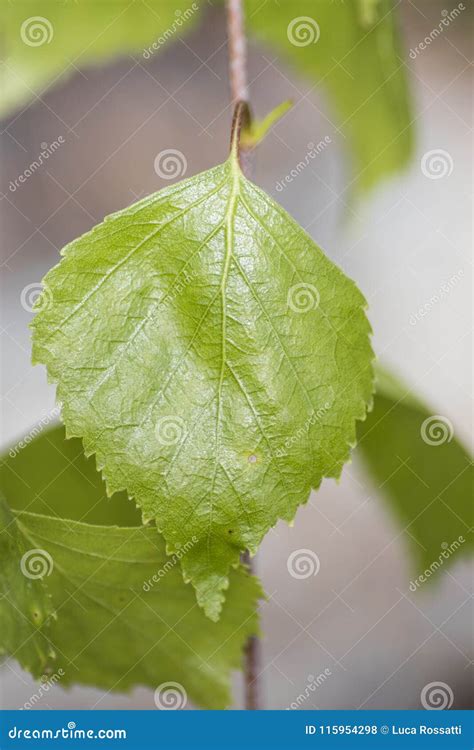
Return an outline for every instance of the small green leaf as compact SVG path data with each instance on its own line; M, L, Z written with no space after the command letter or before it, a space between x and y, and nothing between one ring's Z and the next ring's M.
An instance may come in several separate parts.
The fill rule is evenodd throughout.
M184 585L177 557L167 557L162 539L153 527L122 525L129 520L131 504L124 495L107 501L104 486L91 461L84 458L79 440L65 441L63 427L42 434L17 455L5 457L0 470L0 487L10 506L0 499L0 652L12 656L36 677L60 674L60 685L82 684L122 692L142 684L155 689L167 683L178 683L176 698L183 703L187 694L194 702L208 708L223 708L230 703L229 672L240 667L243 646L248 636L257 632L256 606L261 593L258 581L241 568L231 572L231 588L219 623L212 623L197 606L192 587ZM84 517L100 524L84 523ZM156 699L167 701L165 692Z
M398 33L397 10L390 0L346 0L340 3L327 0L297 0L293 2L246 0L248 30L275 49L296 69L314 83L312 91L316 96L322 88L326 90L332 107L326 126L331 134L335 131L346 141L352 164L353 177L351 183L362 189L371 188L380 178L400 169L407 163L412 151L412 115L408 88ZM300 105L296 96L295 109Z
M242 132L241 139L242 146L247 147L254 147L260 143L265 137L269 131L283 116L294 105L290 99L282 102L272 110L261 120L252 120L249 127Z
M11 2L4 1L0 5L0 26L2 30L2 81L0 105L0 116L41 94L48 86L85 67L109 61L121 55L136 53L142 57L144 63L191 29L200 16L199 4L195 2L187 3L185 8L175 0L149 0L145 3L116 0L112 2L98 2L94 0L15 0Z
M254 552L266 532L281 518L289 521L324 477L338 477L356 438L355 420L363 419L372 391L372 354L363 296L293 220L271 198L242 176L234 154L222 165L151 196L114 215L64 249L64 259L45 278L46 291L33 324L33 361L45 363L58 391L68 435L82 437L87 455L95 453L110 493L125 489L142 510L145 520L155 519L171 553L196 536L197 542L182 561L185 579L194 582L200 603L211 618L218 618L231 565L236 565L243 550Z
M472 524L472 499L473 475L471 459L455 432L449 417L435 413L424 405L404 386L387 371L377 368L377 391L373 410L358 428L359 443L356 451L388 502L393 515L401 525L412 554L414 572L422 573L442 556L442 568L446 567L461 555L473 552ZM454 553L447 553L454 543Z

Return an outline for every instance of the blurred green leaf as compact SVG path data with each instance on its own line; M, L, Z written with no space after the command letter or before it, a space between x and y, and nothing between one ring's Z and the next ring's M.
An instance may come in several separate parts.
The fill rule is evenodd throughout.
M330 128L342 134L346 141L352 162L353 182L361 189L370 188L382 177L402 168L410 157L412 149L412 116L407 82L403 64L399 58L400 50L396 13L391 0L348 0L340 3L327 0L296 0L290 3L277 0L246 0L248 30L276 49L294 68L314 83L310 96L326 89L332 108Z
M0 23L2 42L2 75L0 91L0 116L38 96L51 84L87 66L104 63L120 55L136 53L142 56L142 63L189 31L200 16L199 3L180 3L176 0L149 0L145 3L126 0L113 0L109 2L89 0L4 0L0 4Z
M367 420L358 426L358 445L356 455L360 456L368 471L388 501L393 514L411 541L410 545L414 572L421 573L440 557L456 540L463 539L453 554L443 555L443 566L473 551L472 524L473 471L470 456L455 435L452 424L446 416L434 414L415 397L391 374L379 367L377 389L373 411L368 415Z
M36 677L63 673L60 685L82 684L120 692L141 684L155 689L164 682L179 682L177 701L187 692L193 701L207 708L223 708L230 703L229 679L231 670L240 668L242 648L248 636L258 630L256 608L261 592L258 581L241 568L231 571L231 586L219 623L212 623L197 605L192 587L184 584L177 557L166 556L164 543L154 527L141 527L131 504L123 494L107 501L103 483L90 460L84 459L80 440L65 441L62 426L42 434L17 454L4 457L0 470L0 488L7 501L0 499L0 652L12 656ZM173 699L163 687L159 700ZM136 525L128 525L135 515Z
M32 545L25 546L23 538L16 525L9 507L0 495L0 656L13 655L24 668L35 674L41 673L40 665L46 665L56 655L50 640L54 608L41 579L30 579L21 574L20 561L23 555Z
M376 22L379 8L380 5L383 0L355 0L358 5L359 13L359 17L362 24L366 26L369 26Z
M91 524L106 525L111 523L111 512L115 523L121 526L137 526L141 524L141 514L125 492L115 493L112 501L107 498L104 483L93 459L84 459L82 443L78 440L65 440L63 427L44 431L40 440L27 438L12 446L0 465L1 490L14 510L31 510L37 514L59 517L68 517ZM74 515L67 516L66 509ZM65 499L65 486L68 494ZM28 446L34 443L34 449ZM38 427L33 433L38 433Z
M391 0L347 0L341 3L324 0L297 0L287 3L276 0L246 0L249 31L272 46L299 71L314 82L316 92L320 86L326 89L332 104L331 126L346 139L356 186L368 189L383 176L403 167L410 156L412 144L411 112L406 77L400 60L396 16ZM123 0L100 2L93 0L13 0L0 5L0 17L4 46L0 100L0 116L41 94L48 86L79 69L96 64L102 64L120 55L135 54L147 60L188 32L199 19L201 10L198 3L191 3L185 9L175 0L150 0L146 3Z

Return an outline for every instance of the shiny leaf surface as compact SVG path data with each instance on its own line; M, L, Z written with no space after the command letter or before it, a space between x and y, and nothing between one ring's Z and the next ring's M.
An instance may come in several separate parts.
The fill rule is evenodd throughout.
M13 657L35 677L60 675L59 685L81 684L121 692L142 684L155 689L164 683L178 683L176 700L185 703L186 697L207 708L223 708L230 703L230 671L241 667L242 649L247 637L258 630L256 608L261 592L258 582L241 568L231 572L231 587L219 623L212 623L198 607L192 587L183 583L178 556L167 557L163 540L155 528L129 524L133 506L124 495L107 500L104 485L91 460L84 457L80 440L64 440L64 428L58 427L44 433L16 455L3 458L0 471L0 489L6 500L0 499L0 653ZM173 700L173 693L162 692L157 701Z
M185 579L194 582L200 603L211 618L217 619L228 583L228 571L247 547L253 553L266 532L281 518L290 520L324 477L338 477L356 437L355 420L364 418L372 390L370 328L364 312L365 302L359 291L280 207L242 175L233 155L222 165L151 196L111 217L63 250L64 259L47 275L34 326L34 361L45 363L58 391L68 435L82 437L87 455L95 453L110 493L125 489L142 510L145 520L155 519L172 553L195 536L197 540L182 562Z

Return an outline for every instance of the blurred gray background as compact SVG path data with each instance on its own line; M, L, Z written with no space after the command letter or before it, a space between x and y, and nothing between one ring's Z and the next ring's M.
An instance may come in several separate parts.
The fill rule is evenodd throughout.
M294 98L295 106L258 149L254 180L275 197L360 287L368 299L377 355L396 370L439 413L449 417L458 435L469 441L471 422L471 176L472 101L469 72L470 26L467 16L456 21L414 61L406 57L413 92L417 146L410 169L382 185L361 203L352 203L346 191L347 163L324 93L305 96L311 86L282 64L271 50L251 45L249 67L252 105L261 116L285 98ZM31 368L28 324L32 316L20 305L21 292L57 262L59 248L114 211L168 184L154 170L154 159L162 149L176 148L186 156L188 176L208 168L226 157L230 116L223 14L211 7L198 31L169 45L144 66L140 56L124 58L107 67L80 71L2 124L3 198L0 203L4 260L2 280L3 445L17 440L54 407L54 389L47 385L44 368ZM346 466L340 485L328 480L297 514L293 528L281 523L267 535L257 559L258 570L270 599L262 608L263 644L262 683L266 708L285 708L306 688L308 677L329 670L331 674L301 708L420 708L420 690L431 681L444 681L454 690L454 708L466 708L472 676L470 589L470 565L458 562L434 584L410 594L409 539L394 520L382 494L356 463ZM40 708L154 708L153 691L141 688L126 696L105 694L93 689L56 687L36 705ZM444 4L419 0L400 4L406 49L413 47L438 23ZM35 691L35 682L12 661L1 666L1 707L18 709ZM310 548L320 556L319 575L297 582L287 574L287 556L298 548ZM41 144L61 137L66 141L44 165L13 194L7 187L41 150ZM424 177L419 160L430 149L443 149L452 156L453 174L437 181ZM327 134L333 142L282 192L275 185L306 155L307 143L321 141ZM453 289L414 326L409 320L454 275L461 276ZM235 676L235 707L242 707L240 676Z

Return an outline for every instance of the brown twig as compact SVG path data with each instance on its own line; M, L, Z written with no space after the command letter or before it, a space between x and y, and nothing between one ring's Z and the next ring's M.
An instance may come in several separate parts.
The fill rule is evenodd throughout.
M246 710L259 710L261 707L259 687L259 678L261 663L261 642L257 636L250 636L247 641L244 648L244 674L245 706ZM255 574L253 563L247 550L242 556L242 562L247 565L250 574Z
M227 0L227 22L229 53L229 68L231 97L235 107L231 135L231 148L235 149L243 173L248 177L251 172L250 153L248 149L243 148L240 139L241 129L249 126L251 117L248 102L246 38L245 33L242 0ZM246 642L244 654L245 709L257 711L260 707L259 684L258 680L261 660L261 642L256 636L251 636ZM247 550L242 556L242 562L248 567L250 574L254 573L253 563Z
M227 0L227 20L229 55L229 67L231 94L234 103L238 101L248 101L247 66L246 38L244 28L244 21L242 4L242 0Z

